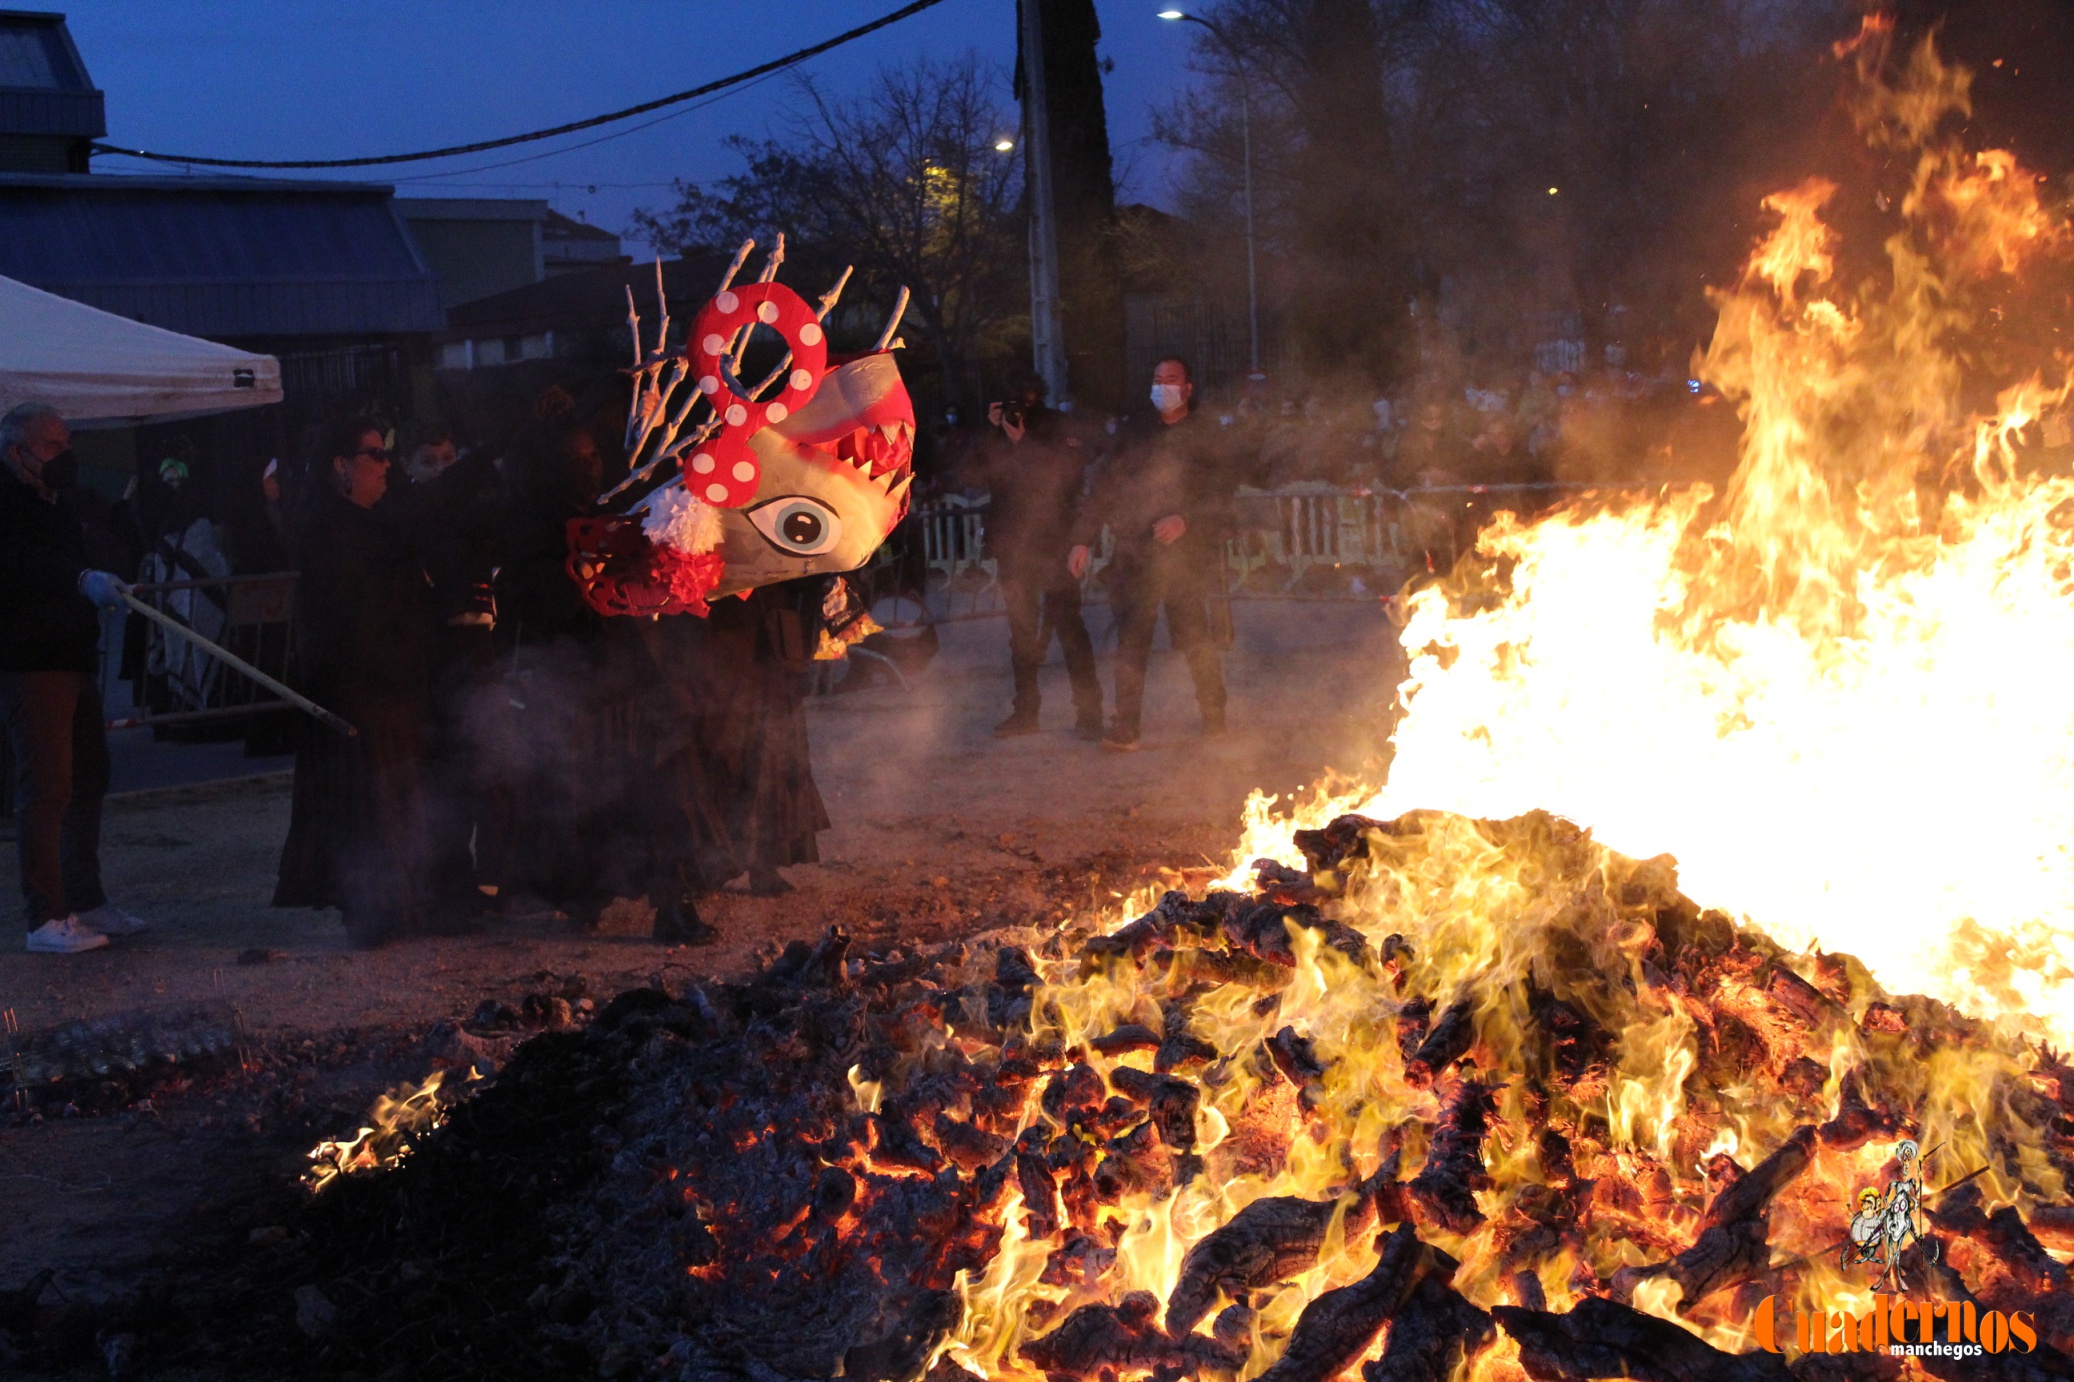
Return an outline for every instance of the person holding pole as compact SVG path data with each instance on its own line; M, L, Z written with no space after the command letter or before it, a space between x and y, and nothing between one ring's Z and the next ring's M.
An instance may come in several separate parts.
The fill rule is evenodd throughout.
M387 500L391 456L381 428L353 419L329 429L316 486L296 538L299 567L292 650L299 687L352 728L351 734L306 728L296 759L289 834L283 847L274 907L339 908L352 944L370 949L409 932L466 929L468 922L427 914L428 847L423 826L432 613L430 586L402 511Z
M88 567L84 531L75 501L69 429L53 407L29 401L0 416L0 707L17 765L16 791L18 850L30 953L72 954L104 948L110 935L131 935L147 930L147 923L109 902L102 887L98 855L102 807L110 777L99 676L99 608L122 607L129 588L119 577Z

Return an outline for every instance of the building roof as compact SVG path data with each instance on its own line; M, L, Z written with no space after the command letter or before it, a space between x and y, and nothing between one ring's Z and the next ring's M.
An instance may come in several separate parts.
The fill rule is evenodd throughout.
M436 198L398 197L397 207L407 220L512 221L545 222L552 213L546 200L494 198Z
M60 13L0 10L0 135L31 135L94 138L106 133L103 93L94 88Z
M653 328L656 303L656 266L651 262L617 264L564 274L455 307L450 311L446 336L453 339L526 334L543 330L565 330L622 325L626 319L628 291L631 287L646 332ZM673 319L686 324L715 292L729 256L716 254L663 262L661 275Z
M390 335L434 331L442 324L437 284L394 207L389 186L267 179L0 174L0 274L153 325L213 339L288 336Z

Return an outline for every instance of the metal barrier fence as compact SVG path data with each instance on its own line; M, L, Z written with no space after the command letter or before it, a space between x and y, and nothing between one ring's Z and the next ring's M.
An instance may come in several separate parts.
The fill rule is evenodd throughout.
M293 708L208 652L134 614L122 622L120 636L104 637L102 683L109 728L181 725L270 713ZM287 681L296 574L291 572L137 584L131 588L138 597L271 676Z
M1240 490L1236 500L1236 529L1224 545L1224 585L1233 598L1366 598L1393 588L1420 570L1445 570L1473 541L1476 530L1497 510L1533 511L1587 486L1554 483L1510 486L1454 486L1398 490L1302 484L1271 490ZM920 544L919 563L909 554L907 568L925 570L929 594L941 602L940 618L985 615L1000 609L996 567L985 546L986 500L953 496L916 508L910 541ZM1091 563L1091 586L1109 557L1112 543L1106 531Z

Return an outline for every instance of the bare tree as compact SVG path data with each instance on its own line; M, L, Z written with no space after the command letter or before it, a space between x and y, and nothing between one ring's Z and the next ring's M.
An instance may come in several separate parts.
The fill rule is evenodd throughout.
M1835 88L1825 43L1849 23L1848 0L1224 0L1209 11L1238 52L1251 89L1257 199L1273 284L1292 312L1312 370L1345 360L1375 377L1391 372L1386 354L1360 349L1361 333L1388 334L1399 295L1447 296L1487 334L1531 338L1542 313L1576 313L1605 333L1656 337L1670 353L1686 349L1706 318L1702 274L1739 256L1750 234L1747 212L1783 163L1802 158ZM1154 132L1171 145L1199 152L1182 198L1190 211L1234 205L1238 176L1238 82L1241 62L1206 33L1195 50L1206 84L1160 114Z
M1020 162L995 147L1017 124L1000 103L1006 80L992 67L970 54L881 70L865 94L849 100L834 98L809 79L797 80L798 108L774 139L735 141L749 166L708 189L679 182L676 205L659 212L637 211L634 221L655 245L684 254L785 231L799 258L835 266L854 262L865 294L889 300L901 285L914 294L906 320L939 371L946 396L969 405L976 365L1029 329L1019 230Z

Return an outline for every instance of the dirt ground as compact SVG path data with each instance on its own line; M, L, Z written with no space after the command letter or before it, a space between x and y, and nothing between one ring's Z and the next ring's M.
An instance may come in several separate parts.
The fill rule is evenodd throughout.
M997 743L988 731L1006 709L1005 626L997 619L945 626L944 652L914 686L816 698L809 708L816 774L835 824L821 839L822 863L788 870L797 892L774 900L729 893L704 908L723 938L707 948L664 948L648 940L643 906L617 903L598 932L582 934L543 907L506 919L478 938L411 941L369 954L349 950L335 912L273 911L267 904L288 819L289 782L282 774L111 799L102 856L111 896L154 922L152 933L83 957L49 957L0 948L0 1004L26 1032L68 1021L208 1002L236 1010L253 1056L250 1069L161 1085L144 1105L23 1124L0 1117L0 1222L9 1225L0 1292L49 1266L65 1299L94 1301L132 1288L165 1251L286 1182L314 1137L351 1133L372 1094L429 1069L424 1037L439 1021L464 1019L486 998L512 1003L542 989L603 1000L632 985L739 974L785 943L842 923L864 949L1113 910L1120 896L1170 871L1224 862L1249 791L1295 792L1330 771L1374 777L1402 659L1376 605L1255 602L1237 606L1238 646L1226 657L1231 733L1201 738L1184 666L1170 650L1155 652L1142 753L1112 754L1074 739L1063 670L1047 668L1044 734ZM11 908L19 887L11 847L0 864L0 895Z

